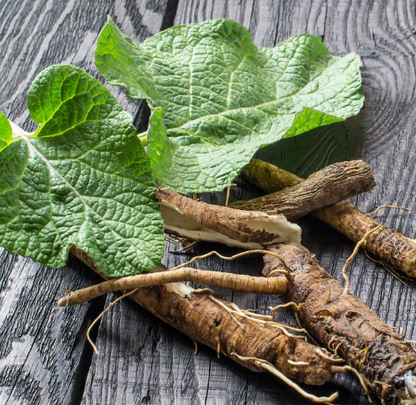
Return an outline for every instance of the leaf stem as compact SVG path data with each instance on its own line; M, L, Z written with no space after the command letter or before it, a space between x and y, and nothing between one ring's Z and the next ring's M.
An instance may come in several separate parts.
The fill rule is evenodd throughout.
M147 132L143 132L143 133L138 134L138 137L143 147L146 147L148 144L147 136Z

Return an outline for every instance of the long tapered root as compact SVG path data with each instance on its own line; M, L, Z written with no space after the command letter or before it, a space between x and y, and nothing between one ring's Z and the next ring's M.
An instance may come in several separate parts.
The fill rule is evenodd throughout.
M191 268L181 268L175 270L125 277L115 280L110 280L91 287L84 288L70 293L58 301L58 305L63 306L69 306L77 304L82 304L85 302L114 291L121 291L154 286L168 283L189 281L238 291L271 294L285 294L290 286L289 278L282 278L266 279L262 277L258 277L202 270Z

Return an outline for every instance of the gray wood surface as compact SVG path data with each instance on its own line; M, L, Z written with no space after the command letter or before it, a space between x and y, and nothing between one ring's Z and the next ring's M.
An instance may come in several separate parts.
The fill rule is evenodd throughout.
M257 45L271 46L295 34L308 33L321 37L331 53L340 55L355 50L363 59L362 71L366 105L358 117L269 147L259 152L259 156L304 176L334 161L362 157L373 169L378 187L354 200L361 209L370 211L382 204L404 205L415 210L415 58L416 46L415 3L409 0L384 1L256 0L160 0L112 1L0 0L0 110L29 131L32 127L25 104L26 93L31 82L42 69L54 63L72 63L97 76L93 60L94 44L107 15L111 15L122 29L138 42L168 26L222 17L235 19L248 27ZM87 306L62 310L55 305L64 288L74 289L97 282L97 278L84 266L71 257L65 269L51 270L2 250L0 256L0 404L271 404L286 405L310 403L269 375L253 373L203 347L194 356L194 343L127 300L116 306L101 321L95 338L101 356L93 356L85 340L85 329L103 306L113 300L114 295ZM353 291L392 326L402 327L406 338L416 340L415 315L416 290L413 284L407 287L360 253L349 269ZM302 219L304 244L317 254L323 265L341 281L340 270L353 248L353 244L313 218ZM332 384L308 389L316 395L340 391L340 404L368 404L359 386L351 376L339 376ZM262 268L260 258L248 258L237 262L227 263L212 259L199 263L201 267L224 271L258 274ZM414 238L416 224L413 216L403 211L385 210L377 216L388 225ZM220 291L221 294L245 308L257 308L263 312L279 301L273 297ZM121 89L112 88L113 92L123 106L133 115L138 126L145 127L146 111L141 102L129 100ZM256 191L240 180L239 187L232 192L235 199L251 195ZM173 247L168 245L165 262L169 266L185 261L189 256L168 254ZM231 255L232 250L216 245L201 245L196 252L201 253L216 249ZM214 204L222 202L223 196L208 196ZM291 320L290 315L282 313L282 320Z

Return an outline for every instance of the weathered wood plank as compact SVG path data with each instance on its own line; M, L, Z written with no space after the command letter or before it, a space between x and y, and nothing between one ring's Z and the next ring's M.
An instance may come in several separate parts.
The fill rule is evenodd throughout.
M67 403L72 396L74 387L78 385L78 374L80 365L87 352L83 356L85 324L89 322L94 308L77 308L63 311L56 307L56 300L62 293L62 289L68 286L86 286L98 278L88 273L79 276L79 264L72 259L68 268L57 270L47 269L24 258L11 256L3 250L1 254L2 260L2 271L9 269L2 277L3 287L0 293L0 403Z
M32 81L40 71L53 64L71 64L81 67L94 76L99 77L94 64L94 54L97 38L109 14L133 40L140 41L159 31L164 21L165 2L139 1L133 4L129 1L115 0L103 0L91 2L83 2L79 0L70 0L58 2L51 0L39 0L35 2L29 1L9 2L3 0L1 12L2 20L0 27L2 34L0 41L1 53L0 68L4 75L1 84L2 93L0 97L1 110L12 120L26 128L33 126L26 108L26 95ZM112 87L111 90L126 110L133 114L137 112L139 101L128 99L120 89Z

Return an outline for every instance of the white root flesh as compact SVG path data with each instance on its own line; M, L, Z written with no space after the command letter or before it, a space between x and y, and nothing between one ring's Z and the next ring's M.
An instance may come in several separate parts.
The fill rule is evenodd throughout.
M200 218L190 210L185 213L183 207L178 205L176 199L169 201L160 198L160 210L164 220L166 232L178 235L190 241L202 241L220 243L230 246L246 249L261 249L264 245L265 235L267 235L267 244L282 242L293 242L300 243L301 237L301 230L299 226L290 222L283 215L270 215L259 212L249 212L223 207L210 206L210 209L221 212L217 218L210 223ZM197 202L192 202L185 197L179 196L187 203L203 208L205 203Z

